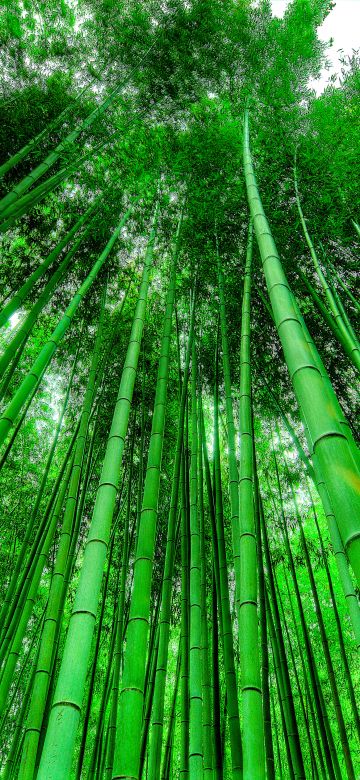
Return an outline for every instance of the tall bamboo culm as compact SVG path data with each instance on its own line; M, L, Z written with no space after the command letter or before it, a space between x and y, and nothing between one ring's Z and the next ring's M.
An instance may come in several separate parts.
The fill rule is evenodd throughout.
M169 371L173 308L174 308L176 272L176 254L172 264L170 283L167 298L163 334L161 344L152 423L140 521L139 525L129 619L126 636L126 646L122 684L119 700L118 723L114 761L113 778L139 778L141 736L143 715L145 668L148 636L152 574L155 546L162 452L166 412L166 402Z
M99 597L116 498L120 480L122 459L136 375L142 337L155 238L158 209L156 207L147 252L126 355L105 454L92 518L86 543L81 573L65 645L41 760L37 780L67 780L70 774L76 736L84 690Z
M257 546L254 509L254 465L253 454L254 450L252 412L250 324L252 243L252 223L250 223L245 268L241 328L240 367L240 470L239 493L240 517L240 587L239 620L241 684L243 729L243 780L265 780L264 732L259 652L258 619L257 608L258 604L257 583Z
M359 467L354 457L354 452L337 417L337 400L330 384L325 383L315 357L309 352L303 320L300 315L283 269L270 228L263 209L250 152L248 112L246 110L244 126L244 169L248 200L260 253L276 327L281 341L297 400L303 417L311 454L315 455L336 516L343 544L360 586L360 494L357 488L360 477Z

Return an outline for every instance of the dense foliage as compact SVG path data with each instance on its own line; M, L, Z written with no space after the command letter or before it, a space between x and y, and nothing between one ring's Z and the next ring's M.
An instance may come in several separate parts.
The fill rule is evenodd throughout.
M360 230L355 207L359 200L360 61L356 53L343 60L340 84L329 84L318 98L308 84L320 74L327 53L316 32L335 4L329 0L291 0L282 19L273 16L270 0L205 0L36 2L9 0L0 11L1 67L0 122L0 463L1 517L0 702L2 778L15 780L225 778L356 779L360 763L359 687L360 475L356 428L360 347L356 333L360 309L356 291Z

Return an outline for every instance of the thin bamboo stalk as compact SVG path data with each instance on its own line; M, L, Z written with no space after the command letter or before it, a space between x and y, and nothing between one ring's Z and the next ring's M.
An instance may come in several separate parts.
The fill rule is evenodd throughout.
M10 402L0 417L0 444L2 444L13 425L19 413L31 394L34 387L47 368L58 346L71 324L77 310L105 263L131 212L131 207L127 211L114 231L105 248L68 306L64 314L48 340L45 344Z
M162 451L165 423L167 390L169 371L172 322L175 294L176 266L176 252L173 261L167 299L158 369L153 416L141 513L134 571L133 587L130 604L130 612L127 630L122 687L119 700L119 728L115 749L113 778L128 777L139 778L140 751L143 710L145 667L150 611L151 585L155 545Z

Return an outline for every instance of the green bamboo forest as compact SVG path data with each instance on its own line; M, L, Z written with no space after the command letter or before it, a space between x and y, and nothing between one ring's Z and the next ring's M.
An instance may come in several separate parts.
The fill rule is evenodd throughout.
M322 26L340 8L349 27L349 4L339 0L288 0L279 16L270 0L5 0L0 10L0 490L0 778L8 780L360 780L360 459L357 447L359 410L360 96L360 48L340 52L337 74L330 75L329 45L320 34ZM315 87L326 68L329 75L322 90Z

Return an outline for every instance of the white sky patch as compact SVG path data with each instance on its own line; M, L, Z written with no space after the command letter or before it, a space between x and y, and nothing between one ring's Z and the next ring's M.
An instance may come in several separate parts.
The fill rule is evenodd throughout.
M273 15L282 18L285 12L286 8L290 1L291 0L271 0L272 11Z
M13 329L16 327L20 320L20 315L18 311L15 312L15 313L11 315L9 322L10 328Z
M63 378L59 375L49 373L44 378L44 391L49 394L47 403L50 417L56 424L59 421L65 393L66 389L63 385ZM44 420L41 420L41 424L44 424Z
M329 69L323 68L320 78L316 80L311 79L309 85L319 95L324 91L332 74L340 75L341 65L339 58L343 55L352 55L354 50L360 49L360 0L337 0L335 6L325 19L324 23L318 30L319 39L324 42L329 42L332 37L333 42L326 52L329 63ZM273 16L282 17L291 0L271 0Z

